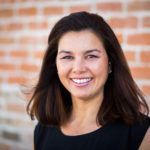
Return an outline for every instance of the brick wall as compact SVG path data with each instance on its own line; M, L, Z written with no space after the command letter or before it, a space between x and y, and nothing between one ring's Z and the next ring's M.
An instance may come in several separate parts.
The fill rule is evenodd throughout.
M63 16L72 12L83 10L95 12L103 16L114 30L122 46L132 71L132 73L137 83L147 97L147 101L150 103L148 99L150 96L150 50L149 52L150 44L150 1L142 0L86 0L82 1L68 0L29 0L0 0L0 150L32 150L32 145L33 131L36 121L32 122L26 114L25 107L27 102L21 93L22 86L21 85L25 83L32 83L37 76L40 69L42 56L45 50L48 36L51 29L56 21Z

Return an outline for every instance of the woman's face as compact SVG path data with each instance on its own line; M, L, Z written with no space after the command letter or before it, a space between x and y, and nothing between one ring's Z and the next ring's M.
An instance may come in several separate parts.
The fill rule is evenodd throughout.
M108 57L101 41L92 31L88 30L77 31L72 31L68 32L62 36L58 44L58 51L56 61L59 79L66 89L70 92L72 97L81 99L85 99L85 100L102 96L103 94L104 86L107 79L109 67L108 69Z

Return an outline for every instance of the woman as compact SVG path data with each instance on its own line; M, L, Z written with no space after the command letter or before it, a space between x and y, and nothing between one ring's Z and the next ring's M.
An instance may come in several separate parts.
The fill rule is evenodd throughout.
M86 12L77 12L63 18L56 23L51 32L48 39L48 47L45 54L38 82L33 95L28 105L27 110L32 119L36 117L39 122L35 128L34 137L34 144L35 150L100 150L136 150L145 146L144 150L149 146L147 143L150 120L148 116L149 110L144 98L132 77L130 72L122 50L116 37L109 25L99 15Z

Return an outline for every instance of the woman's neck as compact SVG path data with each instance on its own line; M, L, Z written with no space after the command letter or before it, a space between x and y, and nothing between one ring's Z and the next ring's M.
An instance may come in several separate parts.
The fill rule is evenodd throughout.
M94 123L96 124L97 113L98 113L100 107L102 102L102 98L97 98L90 100L82 100L72 97L73 106L71 115L68 121L69 124L74 124L83 126L89 124L94 124Z
M96 120L97 116L97 114L99 110L101 104L101 100L100 99L89 101L82 100L76 99L72 99L73 101L73 107L71 115L69 119L65 124L61 126L61 129L64 134L73 135L78 135L91 132L101 127L102 126L98 124Z

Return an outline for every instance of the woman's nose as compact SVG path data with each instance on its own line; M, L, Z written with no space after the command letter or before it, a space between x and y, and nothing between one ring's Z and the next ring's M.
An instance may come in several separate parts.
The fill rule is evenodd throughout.
M86 65L83 59L78 59L74 60L74 62L72 68L73 72L76 73L82 73L86 71Z

